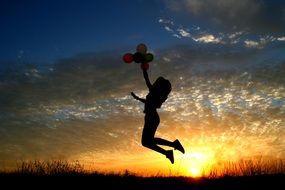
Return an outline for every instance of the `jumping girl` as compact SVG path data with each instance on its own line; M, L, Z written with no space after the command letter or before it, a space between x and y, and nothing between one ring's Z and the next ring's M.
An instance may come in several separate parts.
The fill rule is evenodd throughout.
M152 85L150 82L147 71L143 68L143 75L147 86L149 90L149 92L145 99L139 97L132 92L131 93L134 99L138 100L144 103L144 107L145 119L144 126L142 134L141 142L143 146L149 148L158 152L166 156L171 162L173 165L174 161L173 150L166 150L157 145L162 145L172 147L176 150L176 149L184 153L186 152L178 139L172 142L164 139L155 137L155 133L160 122L160 119L156 109L160 108L162 104L166 101L171 90L171 85L170 81L162 77L158 77Z

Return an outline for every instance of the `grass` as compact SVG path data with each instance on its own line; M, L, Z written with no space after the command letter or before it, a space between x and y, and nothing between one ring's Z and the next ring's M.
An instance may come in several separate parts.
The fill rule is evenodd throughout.
M236 163L229 162L227 163L222 163L218 166L210 171L206 177L194 178L183 176L156 176L142 177L134 174L126 170L124 173L111 173L87 172L81 164L77 161L72 163L65 161L35 161L21 162L15 170L11 171L4 171L0 172L0 178L2 185L7 182L8 187L13 188L14 186L18 186L30 188L55 188L53 187L72 188L77 187L81 189L85 187L91 189L177 189L217 189L221 190L226 189L283 189L285 182L285 162L281 160L272 161L260 159L261 160L242 160Z
M57 160L53 161L39 161L35 160L37 161L22 162L17 168L15 172L14 170L14 174L25 175L49 176L76 174L77 175L82 175L86 173L84 170L82 165L77 160L75 163L71 163L66 161Z
M259 158L254 160L241 160L237 162L225 162L213 167L207 175L208 178L217 178L225 176L248 176L269 175L280 175L285 174L285 161L283 160L262 159L262 157Z

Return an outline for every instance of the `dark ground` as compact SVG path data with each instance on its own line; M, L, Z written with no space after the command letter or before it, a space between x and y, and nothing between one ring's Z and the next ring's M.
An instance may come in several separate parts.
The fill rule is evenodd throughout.
M195 179L187 177L139 177L131 175L111 175L93 174L87 175L69 174L65 174L46 176L42 176L19 174L0 174L0 181L3 189L12 189L16 188L27 189L60 189L58 188L67 189L95 189L134 190L189 190L193 189L210 190L228 190L261 189L285 189L285 175L263 175L253 176L231 177L225 177L217 179L211 179L205 178Z

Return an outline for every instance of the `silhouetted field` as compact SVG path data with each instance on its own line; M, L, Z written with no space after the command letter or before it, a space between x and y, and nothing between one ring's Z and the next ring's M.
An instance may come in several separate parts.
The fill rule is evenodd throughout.
M200 189L222 190L253 189L284 189L285 181L285 170L283 162L279 162L279 164L275 166L271 166L271 170L258 167L258 165L240 163L240 165L228 164L229 168L225 168L225 175L218 176L218 172L214 170L210 175L206 177L194 178L182 176L161 176L141 177L126 171L122 173L109 173L89 172L85 171L79 163L71 164L67 162L59 161L45 162L36 161L32 162L23 162L15 171L3 172L0 173L0 179L3 187L10 187L8 189L19 187L22 189L27 188L43 189L48 188L56 189L60 188L93 189L113 189L117 190L121 189L148 190L157 189L168 190L173 189L177 190ZM231 170L231 172L226 170L235 168L237 173ZM247 170L242 167L248 167ZM242 171L246 173L239 173Z

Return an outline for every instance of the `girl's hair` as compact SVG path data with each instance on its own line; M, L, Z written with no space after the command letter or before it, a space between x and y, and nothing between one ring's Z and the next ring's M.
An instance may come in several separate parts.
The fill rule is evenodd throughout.
M166 97L170 93L172 88L171 89L171 85L170 81L162 77L158 77L156 81L153 83L152 92L153 93L157 95L158 96L164 96Z

